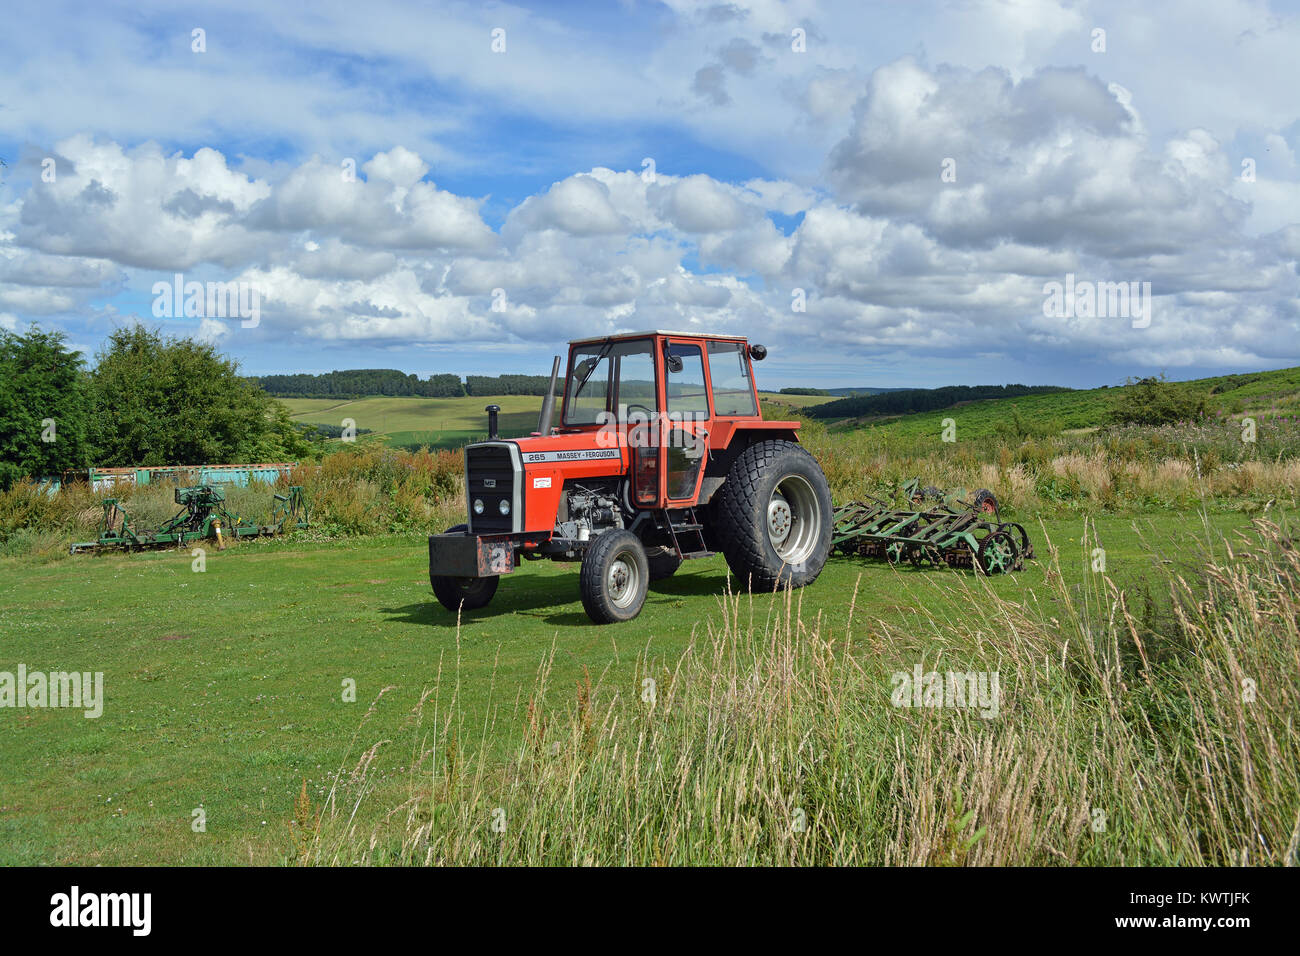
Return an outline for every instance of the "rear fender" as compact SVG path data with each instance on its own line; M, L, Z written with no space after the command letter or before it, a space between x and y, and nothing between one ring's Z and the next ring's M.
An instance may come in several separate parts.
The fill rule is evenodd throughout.
M734 461L747 448L755 442L771 440L782 440L798 442L797 430L801 424L796 421L744 421L736 422L716 423L711 440L712 447L701 488L699 503L704 506L721 486Z

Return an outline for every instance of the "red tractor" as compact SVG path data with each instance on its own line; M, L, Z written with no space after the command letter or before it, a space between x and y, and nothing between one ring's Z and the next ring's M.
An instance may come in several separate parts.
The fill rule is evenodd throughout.
M630 620L640 612L650 582L673 575L683 560L722 553L743 587L758 591L811 584L821 571L831 545L832 506L828 483L816 460L797 443L798 421L763 421L750 361L765 358L766 349L741 337L656 331L572 341L558 426L552 426L560 358L556 356L537 431L531 437L507 440L497 438L497 406L489 404L489 439L464 448L468 523L429 538L430 581L439 602L452 611L480 609L492 599L502 574L511 573L523 559L581 560L580 593L589 616L599 624Z

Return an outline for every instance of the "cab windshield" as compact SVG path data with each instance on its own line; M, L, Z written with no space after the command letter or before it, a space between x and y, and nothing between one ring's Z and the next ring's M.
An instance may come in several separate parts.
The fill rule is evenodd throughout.
M598 424L606 412L616 413L618 422L626 422L630 411L635 416L652 415L657 412L657 394L652 340L631 340L611 343L599 343L574 349L565 389L564 424L572 426Z

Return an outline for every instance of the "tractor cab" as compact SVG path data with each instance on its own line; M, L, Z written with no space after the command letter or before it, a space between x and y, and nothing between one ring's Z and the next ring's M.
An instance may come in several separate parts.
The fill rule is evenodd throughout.
M576 435L595 433L598 446L625 448L629 459L631 500L641 508L689 507L698 501L712 434L720 424L728 434L739 421L760 421L758 399L751 367L751 350L743 338L657 332L603 339L580 340L571 342L557 434ZM753 352L760 357L767 353L757 345Z

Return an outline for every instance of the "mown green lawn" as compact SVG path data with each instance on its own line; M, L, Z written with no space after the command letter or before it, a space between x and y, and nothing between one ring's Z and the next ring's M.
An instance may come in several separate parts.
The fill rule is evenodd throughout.
M655 586L639 619L603 628L589 623L578 599L576 565L531 562L504 579L493 605L465 618L458 637L454 618L433 601L427 580L424 542L419 537L246 543L223 553L209 551L205 573L193 572L189 552L86 556L39 564L13 559L0 560L0 671L102 670L107 704L98 720L67 710L0 709L0 863L277 863L290 857L289 818L304 779L317 806L336 771L379 740L380 794L370 807L395 805L409 784L405 772L417 740L411 712L422 692L440 683L443 703L458 681L464 731L473 740L483 733L504 760L515 743L542 659L554 648L550 702L570 700L583 677L633 688L637 653L670 662L715 615L728 578L721 558L689 563L674 578ZM1031 596L1043 583L1046 560L1015 576L981 580L961 571L894 569L881 563L835 557L812 587L796 593L804 615L845 634L855 588L854 639L868 647L873 617L920 625L920 606L958 615L986 583L1003 596ZM1096 525L1112 576L1136 581L1152 564L1135 527L1168 559L1187 559L1206 536L1197 516L1103 519ZM1085 575L1082 519L1048 521L1068 581ZM1242 522L1236 516L1214 516L1211 526L1222 531ZM357 682L357 703L344 703L342 689L346 679ZM770 612L770 595L751 601L757 619ZM207 832L193 832L192 812L203 807ZM1041 557L1048 553L1041 528L1030 528ZM370 702L391 685L370 718L361 726Z

